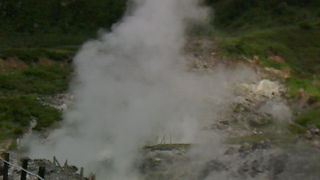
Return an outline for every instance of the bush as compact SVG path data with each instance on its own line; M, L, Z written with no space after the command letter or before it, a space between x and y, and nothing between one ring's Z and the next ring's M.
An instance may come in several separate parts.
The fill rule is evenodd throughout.
M317 126L315 127L320 128L320 109L318 108L314 108L302 114L295 119L295 122L300 125L304 127L313 126Z
M315 79L302 79L294 77L292 77L286 80L286 84L289 90L290 95L294 97L298 96L301 89L310 96L310 100L315 102L316 101L320 100L320 85L316 83L312 83L320 80L316 79L318 78L316 76Z
M15 58L23 61L27 63L31 63L38 62L39 58L46 58L57 61L63 61L69 59L74 55L74 51L64 50L54 49L34 48L10 48L8 49L4 49L0 50L0 57L4 59L11 58Z
M307 19L312 19L316 16L319 11L320 7L320 1L314 0L301 1L297 0L206 0L206 3L213 7L215 9L214 24L219 27L225 30L230 30L230 32L234 32L235 30L248 29L255 29L256 27L263 28L268 28L277 26L290 25L296 24Z
M97 31L101 28L109 30L113 24L119 20L124 13L126 6L126 0L42 0L0 0L0 36L1 48L5 48L16 47L20 48L29 47L51 47L67 45L79 45L91 38L95 37Z
M301 22L299 25L299 27L303 30L309 30L313 29L313 25L311 23L305 22Z
M0 98L0 139L6 137L17 137L23 134L28 128L32 119L37 120L37 124L36 129L39 130L48 127L58 120L61 120L61 113L57 110L53 108L42 105L37 101L35 96L14 96L10 97L4 97Z
M69 80L71 71L70 67L66 66L59 66L59 63L54 65L34 65L27 69L20 71L15 72L11 72L0 74L0 90L4 93L36 94L47 95L59 93L64 92L68 87Z
M1 13L0 16L0 21L4 27L5 27L16 32L23 32L32 34L42 32L48 33L49 32L74 33L81 29L83 31L96 31L99 27L110 28L110 26L120 18L124 11L126 3L126 0L74 0L70 1L66 0L49 0L45 1L33 0L2 0L0 8Z

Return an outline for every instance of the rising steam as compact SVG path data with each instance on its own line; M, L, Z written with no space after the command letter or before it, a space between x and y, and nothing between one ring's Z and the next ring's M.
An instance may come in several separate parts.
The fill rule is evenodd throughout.
M197 1L191 0L134 0L133 5L121 22L114 26L112 32L103 34L99 39L88 42L84 45L74 59L75 74L70 91L74 94L75 98L74 106L65 114L62 128L52 131L44 143L40 143L38 138L33 137L26 137L26 142L29 142L30 156L43 157L51 157L55 155L60 159L67 159L73 163L84 166L90 171L97 171L98 179L131 180L139 179L139 174L135 164L140 149L147 144L155 144L163 137L170 137L170 141L191 143L196 141L203 140L201 131L206 124L217 119L223 107L231 101L232 95L231 84L248 76L242 68L232 71L221 69L209 75L187 72L186 62L182 51L186 41L184 32L187 24L190 20L203 20L207 12L206 8L199 7Z

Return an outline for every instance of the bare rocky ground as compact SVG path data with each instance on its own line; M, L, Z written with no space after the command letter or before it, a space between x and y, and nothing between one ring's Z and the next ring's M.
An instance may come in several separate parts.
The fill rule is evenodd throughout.
M189 180L272 180L316 180L320 179L320 163L319 129L311 127L306 136L300 136L290 133L287 128L292 119L292 111L299 111L304 105L303 100L290 100L287 96L286 89L282 83L282 78L289 74L272 69L259 66L254 59L246 61L245 65L249 66L255 70L258 76L257 81L239 84L235 91L236 97L229 109L228 115L216 122L214 122L208 130L214 131L222 136L222 144L203 147L200 145L195 144L187 146L181 144L157 145L144 152L144 159L141 163L141 171L147 180L178 180L182 179ZM211 73L217 65L222 64L228 67L232 68L239 62L236 60L231 61L217 55L213 42L209 41L196 40L191 42L186 48L190 62L190 68L194 71ZM204 156L205 152L210 154Z
M318 180L320 176L319 167L319 161L318 150L309 148L304 148L298 149L295 147L284 149L273 147L269 145L261 143L254 144L248 144L229 146L226 148L225 152L211 158L200 160L196 160L197 156L193 155L192 153L178 150L163 151L157 150L150 152L148 152L141 168L141 171L146 174L146 179L151 180L162 180L167 179L174 180L178 179L197 180L214 180L218 179L225 180L246 180L250 179L267 180L299 180L303 179L312 180Z

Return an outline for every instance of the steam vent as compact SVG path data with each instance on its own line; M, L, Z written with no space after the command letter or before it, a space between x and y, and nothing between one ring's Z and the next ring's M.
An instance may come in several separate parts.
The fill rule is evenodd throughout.
M320 0L293 1L279 0L112 0L52 0L48 1L34 0L0 0L0 180L320 180Z

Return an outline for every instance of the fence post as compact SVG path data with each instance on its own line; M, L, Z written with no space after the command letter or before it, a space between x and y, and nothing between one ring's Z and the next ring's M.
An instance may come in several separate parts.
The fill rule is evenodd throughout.
M61 167L60 163L59 162L55 156L53 158L53 163L58 166Z
M4 162L3 175L3 180L8 180L9 165L8 163ZM10 154L8 153L4 153L4 160L8 162L10 161Z
M28 163L29 159L22 159L22 168L26 170L28 169ZM27 174L27 172L23 170L21 170L21 180L26 180Z
M44 179L45 175L45 167L41 166L42 167L39 167L38 175ZM38 180L42 180L40 179L38 178Z
M82 167L81 166L80 173L81 180L85 179L83 178L84 174L84 168Z
M96 180L96 178L95 174L91 173L89 177L89 180Z

